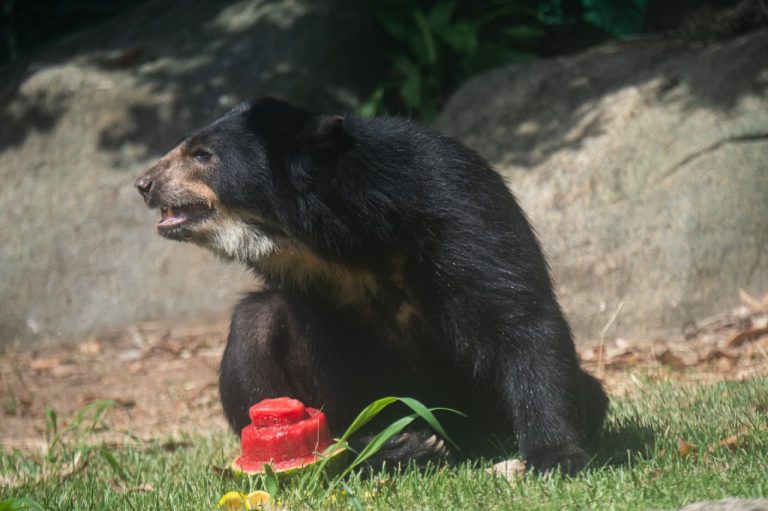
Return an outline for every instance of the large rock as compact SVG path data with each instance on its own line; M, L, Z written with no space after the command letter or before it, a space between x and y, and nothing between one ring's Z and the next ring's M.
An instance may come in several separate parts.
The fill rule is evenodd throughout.
M727 42L703 48L691 48L670 40L648 39L603 46L582 54L491 71L470 81L451 98L437 126L476 149L501 171L533 221L552 264L562 302L580 341L599 341L602 335L641 338L659 335L677 335L689 323L736 304L739 287L756 294L768 291L768 31L764 30Z
M362 4L353 0L307 0L216 2L149 1L101 26L78 35L17 68L3 70L0 85L0 283L0 344L18 338L68 336L137 321L212 316L229 309L237 298L237 291L254 287L253 279L240 267L226 267L201 250L164 241L152 232L158 213L146 211L131 184L142 169L171 146L184 133L234 105L238 101L265 94L275 94L318 109L352 107L373 89L377 80L374 70L386 68L375 63L377 33Z

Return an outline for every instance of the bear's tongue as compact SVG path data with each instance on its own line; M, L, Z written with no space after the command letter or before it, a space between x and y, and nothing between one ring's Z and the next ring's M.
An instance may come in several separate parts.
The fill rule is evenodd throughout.
M158 225L164 227L168 227L182 224L187 221L188 217L187 211L182 209L166 208L161 208L161 220Z

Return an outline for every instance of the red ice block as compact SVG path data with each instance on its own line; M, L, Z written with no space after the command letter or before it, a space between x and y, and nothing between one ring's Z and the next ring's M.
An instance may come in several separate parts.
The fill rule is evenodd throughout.
M286 397L264 400L252 406L249 411L252 423L244 428L241 433L241 455L235 462L235 466L246 472L262 472L264 464L270 464L274 471L288 470L313 463L326 448L331 445L331 438L324 414L319 410L305 407L300 401Z

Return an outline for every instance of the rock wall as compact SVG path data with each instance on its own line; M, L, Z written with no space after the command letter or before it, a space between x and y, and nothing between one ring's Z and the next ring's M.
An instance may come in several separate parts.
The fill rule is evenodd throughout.
M595 342L605 337L651 338L658 335L677 335L697 320L737 304L739 287L756 294L768 292L768 31L762 30L737 39L696 49L671 40L649 39L605 45L582 54L490 71L471 80L452 97L437 124L440 129L481 152L502 173L534 223L551 262L561 301L580 341Z

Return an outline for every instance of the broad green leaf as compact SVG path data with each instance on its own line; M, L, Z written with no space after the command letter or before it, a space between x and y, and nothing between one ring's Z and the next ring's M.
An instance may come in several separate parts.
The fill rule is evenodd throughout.
M439 29L436 33L440 39L455 50L467 55L471 55L476 50L478 43L476 29L468 23L464 22L459 22Z
M413 72L406 75L405 79L400 88L400 94L408 107L412 109L417 109L421 102L421 74L415 69Z
M379 22L390 35L397 39L405 42L409 38L411 30L402 18L402 10L397 6L391 5L387 2L382 2L377 7L375 11L376 17Z
M432 32L426 17L421 10L415 9L413 15L421 37L421 43L423 46L426 63L433 64L437 61L438 55Z
M380 86L359 106L357 110L360 115L367 117L372 117L376 115L380 112L385 91L385 86Z
M40 504L33 500L25 497L21 497L19 498L11 498L0 501L0 511L46 511Z
M540 38L544 35L544 31L538 27L530 25L517 25L503 28L500 32L508 38L518 40L528 40Z
M403 99L408 107L415 110L420 105L421 95L421 73L418 67L411 60L406 57L400 57L393 62L398 71L403 74L403 79L399 88L400 95Z
M451 0L441 0L436 3L429 13L429 24L434 28L443 27L449 24L454 12L458 5L457 1Z
M647 0L617 0L610 2L603 0L583 0L583 21L601 28L618 37L624 37L641 31L645 20L645 14L647 7Z
M272 499L276 498L279 488L279 482L278 477L272 468L270 464L264 464L264 483L267 491Z

